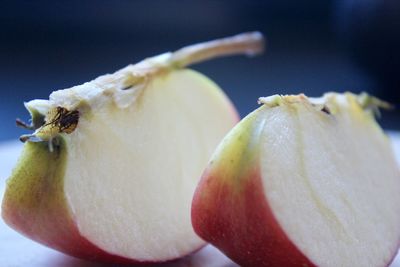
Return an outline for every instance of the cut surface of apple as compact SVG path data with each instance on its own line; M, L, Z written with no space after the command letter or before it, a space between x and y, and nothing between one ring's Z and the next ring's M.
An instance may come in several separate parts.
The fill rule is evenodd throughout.
M33 134L20 137L26 142L23 153L7 184L7 188L2 205L2 216L11 227L34 240L73 256L99 261L122 263L162 262L179 258L196 250L205 244L193 231L190 218L191 202L195 188L211 154L221 139L238 120L238 116L232 104L217 85L199 73L182 67L194 62L223 54L240 53L258 53L262 48L262 36L258 33L251 33L185 48L177 52L164 54L125 68L113 74L103 76L79 86L53 92L48 100L34 100L25 104L31 113Z
M373 114L379 106L388 107L386 103L364 94L358 95L329 93L318 99L301 96L276 96L260 99L262 106L242 120L223 140L214 154L196 191L192 206L192 219L195 231L203 238L219 248L235 261L244 266L387 266L396 254L400 240L400 173L388 139L376 122Z

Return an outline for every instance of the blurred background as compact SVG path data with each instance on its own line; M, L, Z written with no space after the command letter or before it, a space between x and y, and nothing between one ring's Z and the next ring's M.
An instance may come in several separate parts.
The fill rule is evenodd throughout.
M400 1L357 0L297 1L280 0L266 1L127 1L54 1L39 1L1 1L0 13L0 119L1 123L0 141L15 139L26 131L15 127L15 118L30 119L22 103L35 98L47 98L51 91L70 87L90 80L100 75L111 72L147 57L176 49L194 43L254 30L262 31L268 39L267 52L262 56L250 59L242 56L218 59L192 66L211 78L223 88L237 106L242 116L256 108L257 97L275 94L295 94L303 92L311 96L318 96L327 91L365 91L378 96L400 106ZM384 112L380 121L386 129L400 130L399 106L394 112Z

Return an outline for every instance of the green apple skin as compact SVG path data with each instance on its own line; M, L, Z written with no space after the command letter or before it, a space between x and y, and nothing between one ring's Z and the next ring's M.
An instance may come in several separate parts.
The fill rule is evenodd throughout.
M197 234L204 239L217 247L229 257L242 266L315 266L290 241L276 220L265 198L260 176L258 140L265 122L259 114L266 107L260 107L241 121L224 139L215 152L196 190L192 204L192 224Z
M102 250L90 242L84 237L80 233L71 212L68 207L63 189L64 166L67 164L66 159L67 147L61 136L59 138L59 145L54 147L54 152L49 152L47 142L27 142L24 146L24 150L16 168L7 182L7 188L2 205L2 216L6 223L22 234L40 243L73 256L89 260L124 264L131 263L139 263L134 260L110 254Z

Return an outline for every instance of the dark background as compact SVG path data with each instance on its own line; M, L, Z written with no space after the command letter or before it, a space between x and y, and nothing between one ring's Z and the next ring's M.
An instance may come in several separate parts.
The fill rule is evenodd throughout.
M199 64L192 67L207 75L221 86L231 98L243 116L257 107L256 98L273 94L293 94L303 92L311 96L318 96L327 91L366 91L399 105L400 67L400 5L395 1L348 0L336 1L129 1L94 1L10 1L0 2L0 116L1 123L0 140L15 139L25 131L15 128L14 123L16 116L26 120L30 117L23 107L23 102L36 98L47 98L51 91L83 83L103 74L111 72L147 57L168 51L173 51L185 45L231 35L246 31L258 30L264 33L269 41L265 55L256 58L234 57L219 59ZM386 129L400 129L400 114L398 110L384 113L381 122Z

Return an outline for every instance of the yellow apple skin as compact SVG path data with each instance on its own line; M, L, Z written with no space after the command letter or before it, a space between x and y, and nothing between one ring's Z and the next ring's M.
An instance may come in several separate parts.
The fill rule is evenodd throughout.
M316 266L304 256L289 239L278 223L265 198L261 179L259 159L259 137L265 122L260 114L265 107L260 107L241 121L224 139L215 152L196 190L192 204L192 223L195 231L200 237L214 245L241 266L268 266L273 267L308 266Z
M58 141L59 145L55 146L53 152L49 151L48 142L27 142L24 146L24 150L16 168L7 182L7 188L3 199L2 208L2 216L6 223L22 234L34 240L47 246L76 257L94 261L108 262L125 264L128 263L140 263L138 261L110 254L93 244L81 235L70 210L67 204L64 192L64 168L67 163L66 159L67 147L62 137L58 137Z

